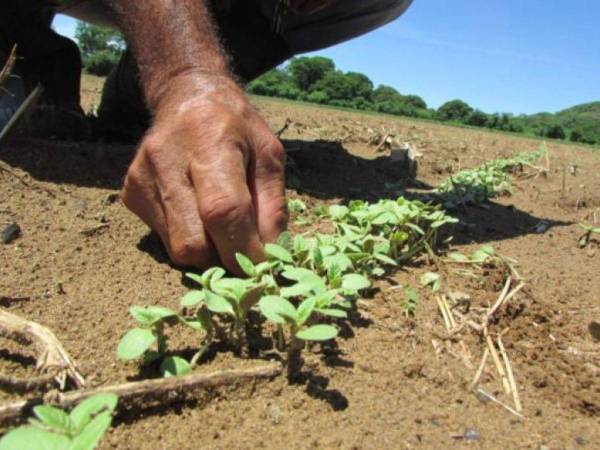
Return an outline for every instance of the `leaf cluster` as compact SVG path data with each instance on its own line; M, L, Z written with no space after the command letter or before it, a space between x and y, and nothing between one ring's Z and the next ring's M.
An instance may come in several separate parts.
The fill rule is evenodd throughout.
M521 153L507 159L500 159L489 161L477 168L463 170L457 173L444 182L434 191L440 195L445 208L454 208L460 205L470 204L475 205L481 204L497 196L511 193L511 173L525 165L529 165L545 155L546 150L543 145L538 151L530 153Z
M120 342L118 352L120 358L128 360L143 358L147 363L165 357L161 368L164 375L182 374L190 370L201 353L216 338L225 341L241 353L247 344L247 330L251 311L258 313L276 328L279 348L298 349L306 341L325 341L335 338L338 332L334 321L347 319L349 310L360 293L371 288L371 278L384 275L387 270L409 259L429 246L434 247L439 229L446 224L455 223L456 219L447 216L441 207L401 198L394 200L385 200L372 204L362 201L352 201L347 206L333 205L318 214L335 225L335 233L309 236L282 234L277 244L266 244L267 260L256 264L244 255L238 253L235 257L246 278L229 277L222 268L212 268L201 274L185 274L199 286L185 295L181 301L182 313L160 307L133 307L130 312L139 325L127 333ZM164 332L165 325L182 325L204 332L204 346L190 363L180 358L166 358L167 342ZM416 296L407 291L407 311L414 311ZM300 211L306 211L305 205L299 203L294 206Z
M93 450L100 441L112 422L112 414L118 402L117 396L113 394L99 394L83 401L72 410L69 414L61 409L52 406L44 405L37 406L33 409L36 419L30 419L30 424L15 429L6 434L0 441L0 450Z

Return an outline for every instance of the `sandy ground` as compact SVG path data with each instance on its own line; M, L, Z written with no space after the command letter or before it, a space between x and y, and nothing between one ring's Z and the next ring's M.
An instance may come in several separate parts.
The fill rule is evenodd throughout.
M337 349L316 347L305 355L303 383L291 386L283 379L215 390L174 405L160 404L120 415L100 447L106 449L264 448L269 449L335 448L350 449L413 448L598 448L600 444L600 345L586 329L592 320L600 321L600 245L594 241L585 249L578 248L579 222L600 224L600 156L589 149L549 142L549 174L515 180L512 196L502 197L487 205L453 212L462 221L448 232L454 237L447 250L467 253L486 243L516 261L527 287L514 297L494 325L494 333L507 329L503 337L515 374L523 406L523 420L469 390L484 348L479 334L468 330L448 338L433 294L419 285L420 274L436 269L423 258L378 282L373 297L360 302L359 315L347 327ZM135 146L97 143L68 143L15 138L0 147L0 157L21 179L0 170L0 225L17 222L23 235L9 245L0 245L0 307L50 327L75 359L93 387L147 376L137 365L120 363L114 354L120 337L132 324L127 308L132 305L158 304L175 307L185 290L180 270L169 265L159 242L120 202L117 193ZM275 131L289 118L294 124L282 135L291 160L289 196L314 205L361 197L370 200L393 195L393 190L407 188L411 196L421 195L402 168L392 164L386 154L375 153L377 136L393 135L397 143L409 142L422 153L416 187L435 185L460 168L474 167L490 159L538 149L541 141L395 118L331 110L256 98L256 104ZM448 288L470 295L472 308L491 306L503 286L492 269L475 281L447 272ZM1 340L0 373L31 375L32 351ZM259 360L240 360L227 351L217 351L196 371L200 372L264 364ZM494 365L487 364L479 386L505 404L512 405L512 399L504 393ZM421 297L414 317L405 315L397 285L412 284ZM100 80L86 79L83 99L88 110L98 103ZM186 335L173 336L172 346L184 350L197 344ZM19 399L18 395L0 390L0 403ZM292 217L292 232L310 231L312 225L297 225Z

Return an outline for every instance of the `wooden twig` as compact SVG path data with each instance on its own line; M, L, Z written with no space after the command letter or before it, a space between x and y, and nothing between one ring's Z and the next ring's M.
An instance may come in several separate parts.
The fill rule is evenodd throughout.
M519 395L511 364L501 338L501 336L498 336L497 341L500 353L501 353L504 363L515 406L515 408L518 412L522 412L522 406Z
M64 389L64 385L65 377L69 379L76 387L80 388L85 386L85 380L83 376L79 371L76 364L53 333L49 329L31 321L26 320L18 316L4 310L0 310L0 334L8 338L20 342L31 343L35 343L38 349L37 365L36 368L40 371L46 373L54 373L60 388Z
M474 389L476 387L480 380L486 365L489 355L489 349L486 347L484 350L483 356L480 364L474 378L472 382L471 381L470 389Z
M170 399L172 395L187 394L194 389L207 389L230 385L244 381L261 378L274 378L282 373L282 366L277 363L253 368L237 370L227 370L218 372L199 374L193 374L181 377L176 377L156 379L133 382L65 393L61 393L50 398L52 404L62 408L71 408L87 398L103 393L113 393L119 397L119 407L123 407L134 400L142 398L146 400L151 398L159 399L168 394ZM34 400L16 402L8 405L0 406L0 424L14 421L22 417L32 405L43 403L44 398L38 398Z
M282 128L280 129L275 133L278 138L281 138L284 132L288 130L288 129L293 123L293 122L290 118L286 118L286 120Z
M4 81L11 75L13 69L16 62L17 56L16 52L18 47L15 45L12 49L10 54L1 71L0 72L0 87Z
M509 406L500 401L493 396L482 389L478 388L476 392L488 400L489 400L501 406L508 411L518 417L522 419L526 418L520 413Z
M502 383L504 390L507 395L511 395L511 390L506 373L505 369L501 362L497 351L486 327L484 331L484 336L489 350L496 367L501 378Z
M374 153L379 153L386 144L389 138L391 137L390 134L385 134L380 142L374 151Z
M55 377L52 375L44 375L37 377L24 380L0 374L0 388L14 392L23 393L38 390L45 388L53 383Z
M451 322L448 316L448 314L445 308L444 309L444 305L440 296L436 296L436 300L438 304L438 307L443 318L445 326L448 332L452 330Z

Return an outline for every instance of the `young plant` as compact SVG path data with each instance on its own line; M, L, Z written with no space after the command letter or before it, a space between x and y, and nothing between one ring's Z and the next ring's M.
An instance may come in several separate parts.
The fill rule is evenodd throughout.
M257 304L266 287L272 288L274 281L270 273L273 269L274 263L266 262L256 265L248 258L241 254L237 254L236 258L240 267L249 278L245 279L224 277L225 271L219 268L210 269L201 275L187 274L189 278L201 285L202 290L192 291L186 295L182 301L182 307L195 307L202 304L206 309L198 310L202 315L203 328L211 330L211 336L217 326L213 319L214 315L220 317L231 325L227 333L227 339L232 342L239 352L243 349L246 339L246 324L249 311Z
M596 227L588 225L583 224L579 224L580 228L584 229L584 235L580 236L578 240L580 248L585 248L590 242L594 238L593 234L597 234L600 240L600 227Z
M300 367L300 353L306 341L327 341L337 337L338 331L334 326L326 324L310 325L310 320L317 307L318 298L313 296L301 302L297 308L288 300L282 297L274 296L266 296L261 299L259 303L260 312L269 320L278 326L279 339L281 347L285 347L287 352L288 376L290 382L294 380ZM287 325L288 334L287 345L281 328Z
M461 205L474 204L481 204L496 196L511 193L511 173L524 166L528 166L546 154L546 149L543 144L538 151L530 153L522 153L508 159L499 159L490 161L477 168L463 170L452 176L433 192L440 195L441 200L446 208L454 208Z
M205 329L205 323L195 320L188 320L180 316L174 311L168 308L157 306L141 307L135 306L130 308L130 314L135 319L139 326L130 330L122 337L117 350L117 355L120 359L128 361L142 358L145 365L161 359L160 373L164 376L178 376L187 374L191 371L192 365L182 358L173 356L166 356L168 348L168 340L164 333L165 326L182 323L194 329ZM152 348L156 343L156 349Z
M30 419L30 425L22 426L7 433L0 441L0 450L94 450L112 423L112 414L118 404L118 397L113 394L98 394L79 403L69 414L62 410L53 406L41 405L32 408L37 419Z
M404 296L402 306L406 314L412 316L415 314L418 305L419 299L418 293L409 285L403 287Z

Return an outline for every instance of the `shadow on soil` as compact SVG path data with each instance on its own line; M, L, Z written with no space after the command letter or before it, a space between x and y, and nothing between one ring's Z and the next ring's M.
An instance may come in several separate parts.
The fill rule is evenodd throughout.
M337 141L316 141L284 140L288 155L288 185L300 192L324 200L342 200L359 199L374 201L384 198L394 198L406 189L431 189L431 186L411 180L404 164L392 163L388 157L366 159L352 155ZM36 180L63 184L119 190L128 166L134 154L134 146L98 143L57 142L22 138L17 138L0 147L0 159L27 172ZM565 226L571 224L533 216L512 206L505 206L492 202L480 207L468 207L452 213L462 220L452 232L455 236L455 243L479 243L508 239L523 235L535 233L538 225L543 222L546 230L556 226ZM160 263L166 262L167 258L162 246L154 237L145 237L137 248L150 254ZM417 192L404 192L408 198L430 200L424 194Z

